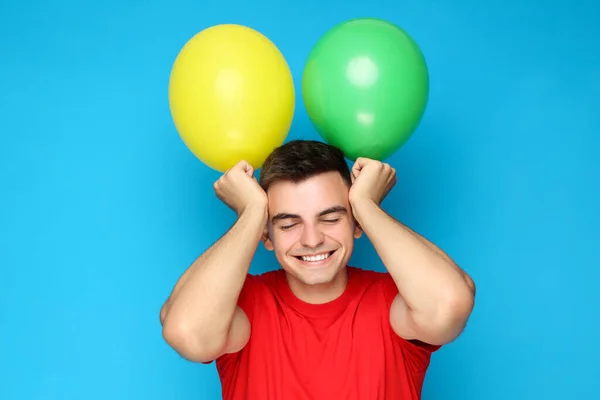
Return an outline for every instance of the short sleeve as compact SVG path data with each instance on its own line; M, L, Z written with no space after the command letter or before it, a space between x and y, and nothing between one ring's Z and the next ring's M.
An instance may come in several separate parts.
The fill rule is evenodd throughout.
M434 352L438 350L443 346L439 345L434 345L416 340L408 340L398 337L393 331L393 333L400 341L406 350L412 354L422 357L429 357ZM383 294L385 299L386 315L389 315L389 311L392 303L399 292L397 287L393 279L389 273L385 273L383 276L381 281Z
M385 304L388 311L390 308L392 303L396 296L399 292L395 283L393 279L389 273L386 273L382 275L381 283L384 297L385 297Z
M256 286L255 277L249 274L247 275L239 295L237 305L243 310L247 317L251 324L252 322L254 313L255 297L255 288ZM225 360L231 357L228 353L218 358L219 361ZM208 362L203 362L203 364L210 364L214 361L210 361Z
M252 275L248 274L247 275L239 295L237 304L244 312L251 323L252 323L253 319L255 302L256 278Z

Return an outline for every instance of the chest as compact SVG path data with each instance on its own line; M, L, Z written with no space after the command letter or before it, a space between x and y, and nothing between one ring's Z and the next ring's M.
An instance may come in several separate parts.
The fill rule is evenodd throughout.
M280 385L274 390L286 392L290 398L316 399L335 398L356 399L363 398L378 398L371 396L384 388L389 377L398 371L398 355L388 327L387 316L381 314L376 307L370 307L369 303L364 301L359 305L351 304L343 311L335 314L317 317L306 316L287 308L270 310L265 310L253 320L251 338L245 350L250 372L255 382L264 380L265 384Z
M314 372L322 368L327 369L338 364L347 366L355 359L362 361L366 358L382 361L385 354L384 344L385 340L384 333L385 326L383 319L378 315L377 311L362 307L352 307L336 315L313 317L302 315L290 310L286 310L270 315L261 316L259 321L255 321L253 325L253 334L251 346L266 354L273 353L273 357L279 357L282 353L286 355L286 361L293 364L300 364Z

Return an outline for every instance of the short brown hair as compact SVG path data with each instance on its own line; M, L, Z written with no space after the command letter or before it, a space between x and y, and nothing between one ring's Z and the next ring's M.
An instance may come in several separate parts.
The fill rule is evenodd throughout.
M329 172L338 172L350 187L351 179L350 170L342 151L336 147L319 141L309 140L293 140L276 148L268 157L263 164L260 171L259 182L262 188L266 191L271 184L276 181L283 180L295 182L299 182L319 174Z

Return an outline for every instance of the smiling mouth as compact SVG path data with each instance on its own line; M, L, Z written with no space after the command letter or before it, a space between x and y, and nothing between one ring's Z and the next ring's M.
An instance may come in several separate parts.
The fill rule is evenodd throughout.
M327 252L314 255L306 256L294 256L298 259L305 262L318 262L323 261L329 258L336 251L329 251L331 252Z

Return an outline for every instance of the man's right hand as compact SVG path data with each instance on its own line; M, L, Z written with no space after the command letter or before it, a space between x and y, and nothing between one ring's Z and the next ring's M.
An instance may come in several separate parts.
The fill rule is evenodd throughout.
M222 175L214 184L214 189L217 197L232 209L239 216L245 209L256 207L260 209L266 209L268 200L265 192L253 176L254 170L252 166L244 160L240 161Z

